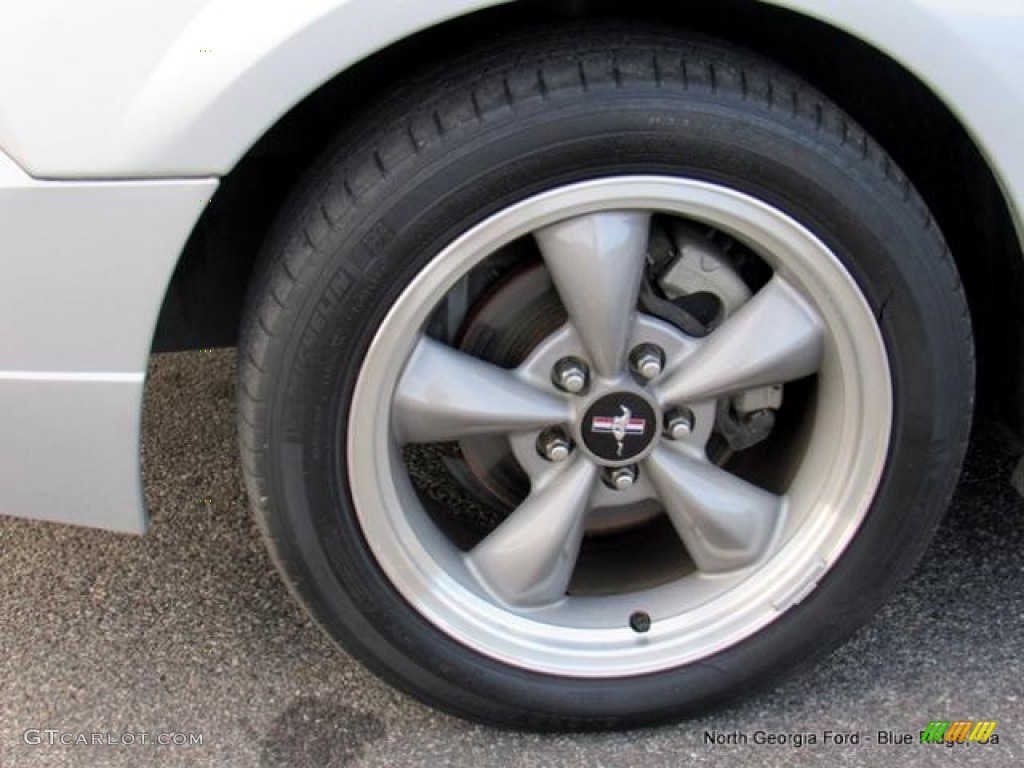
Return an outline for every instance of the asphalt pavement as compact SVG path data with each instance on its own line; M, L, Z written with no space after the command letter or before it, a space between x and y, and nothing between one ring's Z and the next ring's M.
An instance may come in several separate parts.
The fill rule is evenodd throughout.
M332 645L306 618L279 580L247 511L236 456L233 407L234 353L223 351L160 356L153 361L145 415L144 467L153 527L143 538L0 517L0 766L208 766L332 768L339 766L718 766L747 764L765 766L1011 765L1024 763L1024 506L1007 483L1013 464L977 439L953 507L921 567L875 619L829 659L774 689L731 708L671 726L621 733L581 735L521 734L472 725L428 709L389 688ZM919 743L918 735L932 720L996 720L997 743L948 747ZM879 732L911 735L911 743L880 745ZM856 734L858 743L836 745L826 734Z

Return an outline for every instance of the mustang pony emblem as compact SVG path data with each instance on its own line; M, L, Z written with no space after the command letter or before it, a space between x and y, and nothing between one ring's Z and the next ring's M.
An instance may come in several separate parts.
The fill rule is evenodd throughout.
M632 411L624 405L620 405L621 415L613 417L594 416L592 420L591 431L595 433L611 433L617 443L617 455L622 456L625 437L629 434L644 434L646 427L646 419L632 418Z

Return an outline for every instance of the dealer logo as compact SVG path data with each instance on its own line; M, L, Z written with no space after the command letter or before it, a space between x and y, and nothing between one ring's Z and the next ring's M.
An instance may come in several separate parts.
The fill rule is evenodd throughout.
M994 733L997 721L931 721L925 730L920 733L920 743L940 743L951 747L955 744L984 743L998 744L999 740L998 735Z

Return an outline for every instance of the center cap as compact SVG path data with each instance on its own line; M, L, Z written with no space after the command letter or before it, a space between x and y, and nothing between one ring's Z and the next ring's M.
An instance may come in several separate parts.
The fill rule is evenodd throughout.
M597 399L589 406L580 425L580 436L587 450L604 465L611 466L631 464L647 452L659 430L658 415L654 408L645 398L630 392L614 392Z

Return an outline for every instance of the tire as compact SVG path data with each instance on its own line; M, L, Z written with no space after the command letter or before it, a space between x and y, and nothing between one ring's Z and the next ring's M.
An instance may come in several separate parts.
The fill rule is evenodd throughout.
M670 720L746 694L832 649L872 614L919 560L951 497L965 449L973 398L973 349L965 298L942 236L910 183L865 132L819 94L773 64L723 44L658 28L588 25L516 37L414 80L358 120L312 170L275 225L250 299L241 343L239 429L246 484L256 517L288 585L327 634L383 678L428 703L474 721L530 729L617 728Z

